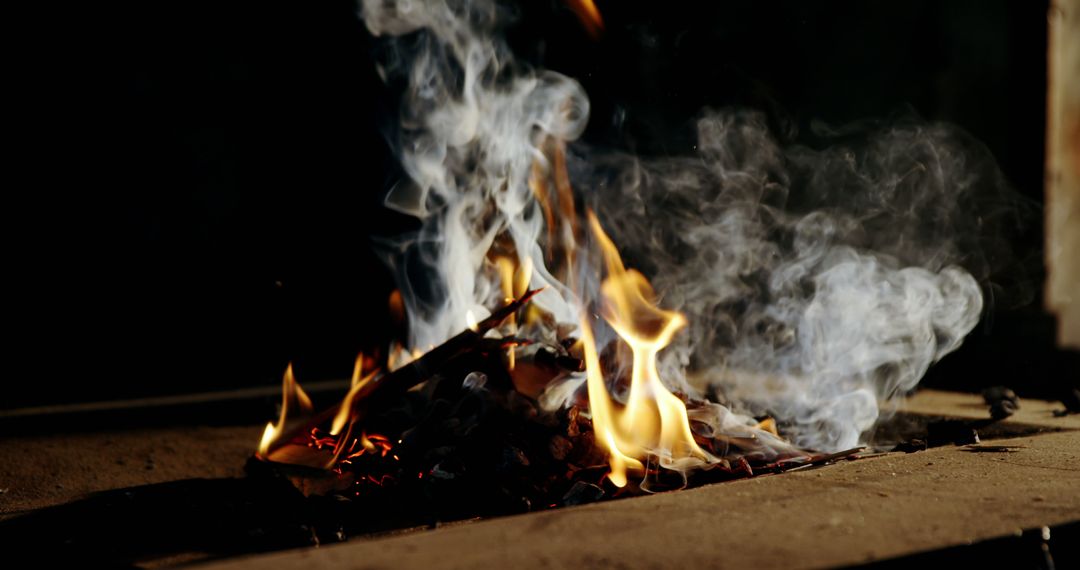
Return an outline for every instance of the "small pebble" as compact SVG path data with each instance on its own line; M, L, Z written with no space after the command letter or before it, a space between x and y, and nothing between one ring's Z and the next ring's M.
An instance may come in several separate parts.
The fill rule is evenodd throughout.
M984 390L982 394L984 400L990 407L990 414L992 419L999 420L1006 418L1012 415L1019 409L1020 403L1019 399L1015 393L1009 388L1002 386L996 386Z

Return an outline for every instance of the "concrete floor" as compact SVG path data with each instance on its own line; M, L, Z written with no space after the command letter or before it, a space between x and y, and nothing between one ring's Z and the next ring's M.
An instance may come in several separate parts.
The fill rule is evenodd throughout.
M277 568L317 569L526 567L531 568L658 568L689 565L712 567L799 568L842 566L1005 535L1020 529L1080 519L1080 430L1080 417L1054 418L1055 404L1026 401L1011 422L1064 430L964 447L945 447L909 454L895 453L822 467L662 494L368 539L356 539L344 544L210 562L208 569ZM185 478L238 476L261 431L260 427L171 429L0 440L0 518L51 505L65 503L95 491ZM978 396L922 391L907 407L922 414L986 418L986 408Z
M64 435L0 437L0 516L0 520L50 506L64 504L96 492L198 477L207 478L241 477L246 459L252 454L262 432L262 427L245 426L241 427L210 427L164 428Z

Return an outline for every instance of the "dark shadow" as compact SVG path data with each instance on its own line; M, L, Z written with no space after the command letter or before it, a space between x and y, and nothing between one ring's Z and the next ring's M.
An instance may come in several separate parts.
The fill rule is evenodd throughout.
M877 570L917 568L952 568L975 567L998 568L1022 568L1044 570L1080 568L1080 520L1055 526L1028 529L1017 535L1006 536L966 545L909 555L852 567L867 570Z
M324 534L328 515L322 502L305 500L287 481L250 477L242 479L191 479L104 492L68 504L47 508L0 523L0 542L8 560L33 560L38 568L73 562L84 567L128 568L140 562L196 553L212 557L269 551L315 544L316 540L335 539Z

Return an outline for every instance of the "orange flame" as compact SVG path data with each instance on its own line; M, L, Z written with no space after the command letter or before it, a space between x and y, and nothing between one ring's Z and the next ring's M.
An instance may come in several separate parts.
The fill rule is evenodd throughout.
M604 29L603 21L599 11L593 0L567 0L567 3L581 21L587 32L595 39L599 38Z
M414 347L411 351L399 342L392 343L387 356L386 369L392 372L414 361L424 355L426 352Z
M567 167L565 144L550 137L540 145L544 158L535 160L529 179L529 186L542 210L547 234L544 246L544 258L540 261L552 275L572 290L575 286L575 273L576 251L580 236L574 196ZM531 276L531 270L523 273L527 280ZM527 289L527 281L520 291ZM531 265L533 260L525 259Z
M279 418L276 424L272 422L268 423L264 431L258 447L258 455L265 458L268 454L270 449L283 435L286 422L289 416L290 401L295 401L304 412L310 412L312 408L311 400L296 381L291 362L285 372L283 378L282 401Z
M627 469L645 470L641 460L650 455L658 456L662 466L678 468L684 465L709 463L716 460L695 442L684 403L662 384L657 367L657 353L669 344L675 333L687 323L680 313L660 309L653 301L654 292L642 273L624 267L615 245L604 232L595 215L589 210L588 217L591 229L601 247L608 274L601 286L604 318L633 352L633 367L625 404L620 406L613 400L606 387L592 330L586 318L582 319L582 333L587 373L587 387L594 430L598 439L609 451L610 479L618 488L627 485Z

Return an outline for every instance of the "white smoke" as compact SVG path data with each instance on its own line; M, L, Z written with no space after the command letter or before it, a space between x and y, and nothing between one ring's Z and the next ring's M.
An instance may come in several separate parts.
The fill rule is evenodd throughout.
M860 444L878 419L879 404L913 389L931 364L955 349L978 322L983 307L980 286L957 262L978 263L975 240L1006 192L996 168L956 130L942 125L908 124L874 129L858 142L817 151L800 147L784 148L773 139L761 113L729 110L708 113L698 122L698 157L644 161L620 155L595 156L577 165L578 177L603 190L593 197L617 244L649 275L667 307L682 311L690 321L689 334L680 335L663 357L665 380L690 393L717 388L736 409L756 415L771 414L788 424L785 432L802 446L830 451Z
M527 182L534 162L545 160L539 147L549 136L561 141L574 140L583 131L588 117L588 100L578 82L553 72L527 72L517 69L508 47L492 33L499 22L497 4L489 1L420 0L408 1L362 0L362 17L373 35L401 36L419 31L411 50L400 44L395 56L405 58L383 68L383 74L405 74L406 82L399 139L394 142L409 181L396 187L387 198L387 206L418 216L424 224L418 235L402 245L420 256L421 279L437 287L428 295L418 294L408 272L417 268L399 265L399 277L410 320L410 343L422 349L438 344L468 326L470 317L480 319L502 300L497 274L488 259L498 240L509 238L516 252L533 260L532 288L547 288L533 301L561 322L576 323L576 309L565 287L547 272L538 240L545 223Z
M826 451L856 446L878 418L879 403L912 389L933 362L955 349L978 321L983 301L978 283L957 263L976 263L960 236L969 229L963 197L980 184L970 157L945 126L913 126L883 131L854 147L840 146L820 151L778 145L757 113L732 111L707 114L699 124L699 156L652 161L577 147L570 164L575 186L599 214L630 265L644 270L663 297L663 306L685 312L691 325L662 356L665 382L692 395L718 388L737 412L776 415L797 444ZM508 245L534 262L530 288L549 287L535 302L561 323L577 323L578 300L543 267L544 218L527 183L534 163L545 164L544 140L573 141L584 131L589 103L579 83L553 72L529 70L516 62L498 34L502 14L493 0L362 0L362 17L372 34L389 37L382 72L389 83L404 83L400 126L393 142L409 180L392 190L387 205L418 216L423 224L418 234L402 242L395 263L409 315L412 346L426 348L456 334L502 299L490 254Z

